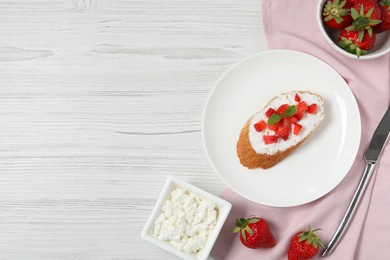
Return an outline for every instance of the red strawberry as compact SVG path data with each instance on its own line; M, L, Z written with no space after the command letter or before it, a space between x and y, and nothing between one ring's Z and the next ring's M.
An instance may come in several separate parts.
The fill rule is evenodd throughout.
M348 3L349 1L351 5L352 5L358 2L359 1L361 0L348 0ZM375 4L377 3L377 0L369 0Z
M350 14L351 3L345 0L342 1L338 0L328 0L325 5L322 13L323 17L324 23L331 28L338 29L342 29L351 24L353 20Z
M310 224L307 231L298 232L296 235L294 235L290 243L290 246L288 252L288 260L301 260L310 259L318 254L319 250L319 247L324 247L321 241L318 237L314 232L318 231L320 229L310 230Z
M364 12L363 15L367 16L368 17L372 20L375 20L380 19L381 15L381 11L378 5L378 1L370 0L355 0L352 6L352 8L356 10L358 12L360 12L362 7ZM372 9L373 9L370 13L368 12Z
M275 135L264 135L263 138L264 143L267 144L276 143L278 139L279 138Z
M293 117L284 117L281 121L281 122L283 126L287 126L290 127L291 125L291 118Z
M294 117L297 121L301 120L304 114L304 112L298 112L300 113L296 113L294 116Z
M294 98L294 101L299 102L301 101L300 96L298 94L297 92Z
M290 119L291 123L293 124L298 122L300 120L296 119L298 118L294 116L297 116L295 115L292 117Z
M274 114L276 112L273 108L269 108L266 112L266 117L268 118Z
M282 105L277 109L276 113L283 115L289 106L288 104L284 104Z
M268 129L273 131L277 131L277 130L279 127L279 123L279 122L272 125L268 125Z
M276 245L276 241L272 233L266 220L256 217L251 217L249 218L243 218L237 219L234 227L231 232L235 233L240 232L240 239L241 243L247 247L252 249L263 248L268 248L272 247Z
M300 101L297 106L297 114L300 114L306 111L307 111L308 107L306 103L307 102L301 101Z
M382 12L381 16L381 20L382 22L378 24L378 25L374 27L374 31L375 33L379 33L390 30L390 0L379 0L378 3L379 6Z
M317 108L318 108L317 104L311 104L308 108L308 113L311 114L315 114L317 112Z
M294 125L293 135L294 133L294 135L298 135L302 128L302 125L301 125L297 123L292 124Z
M277 132L277 136L282 138L283 140L287 140L290 134L291 128L288 126L282 126L278 128Z
M262 131L267 127L267 123L263 120L261 120L255 124L254 123L254 127L257 132L261 132Z
M371 37L372 30L372 26L373 27L377 25L381 22L381 10L378 5L376 1L370 0L356 0L353 5L351 9L351 15L353 19L352 25L346 27L347 30L360 31L359 37L361 41L365 32L367 31Z
M368 34L364 34L363 38L360 39L360 35L359 31L352 31L345 29L340 32L340 34L338 38L338 42L339 46L348 52L355 54L359 57L359 56L367 53L367 51L373 48L376 39L376 35L373 31L371 36Z

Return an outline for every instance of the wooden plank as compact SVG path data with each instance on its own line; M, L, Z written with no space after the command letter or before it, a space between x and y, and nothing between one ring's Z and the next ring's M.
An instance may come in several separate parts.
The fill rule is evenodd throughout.
M5 1L0 0L0 165L0 259L174 259L171 255L141 240L139 236L168 175L174 175L215 194L221 193L226 186L213 171L203 150L201 131L202 112L208 95L219 76L234 63L243 58L266 48L261 21L259 1L235 1L231 0L211 1L148 0L144 1L64 0Z

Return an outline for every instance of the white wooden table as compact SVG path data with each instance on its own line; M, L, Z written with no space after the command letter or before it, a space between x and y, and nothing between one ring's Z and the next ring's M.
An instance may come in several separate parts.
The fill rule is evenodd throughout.
M204 153L201 132L201 118L207 96L219 76L234 63L247 56L266 49L261 19L260 1L211 0L127 0L0 0L0 259L175 259L175 257L141 240L139 235L153 207L167 177L173 175L218 195L227 187L213 171Z

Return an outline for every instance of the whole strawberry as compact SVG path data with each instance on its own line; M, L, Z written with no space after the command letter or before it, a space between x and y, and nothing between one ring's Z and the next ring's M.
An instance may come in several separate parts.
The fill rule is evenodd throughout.
M353 30L358 31L362 34L367 31L371 36L372 28L380 23L381 23L381 10L376 1L370 0L355 0L351 8L351 14L353 21L351 25L345 28L348 30Z
M261 218L255 217L250 217L248 218L241 218L237 219L234 227L231 232L234 233L240 232L240 239L241 243L247 247L252 249L263 248L270 248L276 245L276 241L272 233L266 220Z
M373 9L373 11L367 16L372 20L380 19L381 15L381 10L379 9L378 2L377 0L354 0L351 7L358 11L363 7L363 10L366 15L369 11L369 10Z
M318 254L319 250L319 247L324 247L321 241L315 233L320 229L311 230L310 224L307 231L302 231L293 236L292 241L291 239L290 246L288 252L288 260L303 260L310 259Z
M359 57L367 53L367 51L373 48L376 40L376 34L373 32L371 32L371 35L367 33L362 35L360 31L352 31L345 29L340 32L338 39L338 45L345 50L350 53L355 54Z
M378 25L374 27L374 31L375 33L379 33L390 30L390 0L380 0L378 2L379 8L380 8L382 13L381 16L381 20L382 22L378 24Z
M350 14L350 10L351 4L345 0L342 1L338 0L328 0L325 5L323 9L323 14L322 12L324 22L328 27L336 29L342 29L351 24L353 20Z

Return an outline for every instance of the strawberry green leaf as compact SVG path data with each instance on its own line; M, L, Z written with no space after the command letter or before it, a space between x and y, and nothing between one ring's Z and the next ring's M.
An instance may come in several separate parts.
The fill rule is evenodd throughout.
M317 248L319 246L324 247L320 239L315 233L317 231L321 229L319 229L311 230L310 225L309 223L308 230L304 232L303 232L298 235L298 241L301 242L306 241L304 242L308 245L312 244L313 246Z
M351 8L351 15L353 19L355 19L359 17L360 15L359 13L355 8Z
M387 5L387 10L390 11L390 0L383 0L377 3L381 6L385 6L386 7Z
M372 14L375 8L373 7L371 8L370 8L366 14L367 17L370 17Z
M364 30L360 30L362 31L359 31L358 36L358 41L361 42L362 42L364 35Z
M383 0L377 3L380 5L383 6L390 6L390 0Z
M334 18L337 24L338 23L339 24L340 23L344 20L341 16L338 16Z
M253 233L252 229L248 226L246 226L245 229L250 235L253 235Z
M332 17L328 15L328 17L327 15L324 19L324 21L329 21L334 18Z
M370 21L370 25L372 25L373 26L378 24L382 22L382 20L378 19L374 20L372 20Z
M246 241L246 234L245 229L242 229L241 232L242 238L243 236L244 241Z
M370 38L372 38L372 29L367 30L368 33Z
M301 242L307 239L305 236L300 236L299 240L297 241L300 242Z
M318 239L317 242L320 247L325 248L325 247L321 240Z
M343 8L347 2L348 1L344 0L340 2L340 0L336 0L334 1L327 1L322 13L325 22L329 21L333 19L337 22L335 23L340 23L344 21L344 20L343 16L347 16L350 12L348 8Z
M356 54L358 58L362 55L362 52L360 48L358 46L356 49Z
M237 226L235 227L231 230L232 233L236 233L240 231L241 229L241 228Z
M259 222L260 219L258 218L252 218L248 220L248 223L255 223Z

